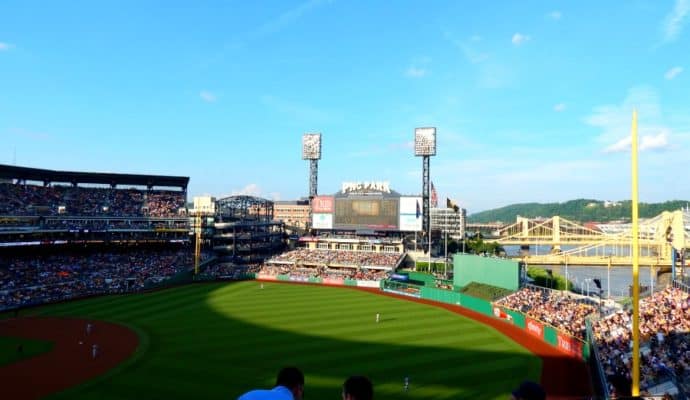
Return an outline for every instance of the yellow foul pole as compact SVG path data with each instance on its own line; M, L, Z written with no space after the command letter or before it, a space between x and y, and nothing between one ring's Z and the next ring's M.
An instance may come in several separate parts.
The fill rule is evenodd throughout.
M632 396L639 396L640 377L639 334L639 319L640 315L639 304L639 231L638 208L638 143L637 120L637 111L634 109L632 123L632 147L631 151L632 165L632 257L633 269L633 299L632 303L633 307L632 336L633 343L632 358Z

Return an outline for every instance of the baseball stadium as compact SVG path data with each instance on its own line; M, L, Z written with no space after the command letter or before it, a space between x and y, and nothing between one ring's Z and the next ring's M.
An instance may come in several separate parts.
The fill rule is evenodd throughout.
M254 388L271 387L280 368L293 365L304 372L304 395L308 398L339 398L345 377L365 374L374 384L376 399L506 399L525 381L539 382L549 398L609 398L629 395L630 309L567 292L540 287L525 278L524 265L511 260L454 253L446 274L424 270L416 237L428 219L428 189L420 196L399 194L383 182L344 183L340 192L323 196L310 188L310 228L291 241L282 220L275 219L273 201L251 196L231 196L213 201L212 208L188 207L188 177L61 171L0 165L0 386L7 399L118 399L235 398ZM645 342L642 363L643 390L650 395L663 394L682 400L688 392L687 342L683 341L690 300L682 286L672 286L641 302Z

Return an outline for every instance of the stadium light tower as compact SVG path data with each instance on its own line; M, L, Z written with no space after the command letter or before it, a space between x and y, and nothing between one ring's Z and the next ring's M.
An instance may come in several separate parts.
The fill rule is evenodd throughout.
M311 205L313 198L318 195L318 190L317 186L318 182L318 161L321 157L321 133L305 133L302 138L302 156L303 160L310 160L309 189L309 221L307 225L310 226L312 218L312 209Z
M318 182L318 161L321 157L321 133L305 133L302 138L302 159L310 161L309 190L309 194L310 200L318 194L317 184Z
M430 254L431 242L430 204L430 157L436 155L436 127L423 127L415 129L415 139L414 146L415 156L421 156L423 159L423 191L422 195L423 201L423 225L422 229L426 231L429 242L429 252Z

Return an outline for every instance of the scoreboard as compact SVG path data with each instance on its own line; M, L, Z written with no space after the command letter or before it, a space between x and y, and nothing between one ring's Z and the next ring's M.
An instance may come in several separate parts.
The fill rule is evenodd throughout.
M399 200L394 198L376 198L372 199L362 198L335 198L335 206L334 229L358 229L397 230L398 226L399 212Z

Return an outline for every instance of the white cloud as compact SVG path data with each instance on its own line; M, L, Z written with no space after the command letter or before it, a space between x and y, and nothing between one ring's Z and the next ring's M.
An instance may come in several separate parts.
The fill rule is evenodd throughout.
M548 17L554 20L560 20L562 16L562 14L560 11L556 10L551 12L548 14Z
M405 72L405 76L412 78L419 78L424 77L427 73L427 72L424 68L420 68L412 66L410 66Z
M628 151L630 149L631 145L631 137L625 137L603 149L605 153L611 153Z
M670 42L676 39L681 32L687 16L690 12L690 0L676 0L673 10L666 16L662 25L663 39L666 42Z
M671 148L668 139L668 131L663 131L655 135L647 135L639 138L638 146L640 151L654 150L661 151ZM626 152L630 150L632 142L632 138L628 136L621 139L617 142L604 149L604 153Z
M641 151L650 150L661 150L669 148L670 146L668 139L668 131L663 131L653 136L649 135L642 137L641 143L639 143L640 149Z
M9 50L12 46L11 44L4 42L0 42L0 51L5 51Z
M296 22L306 14L318 7L324 4L332 3L332 0L307 0L288 10L277 17L268 21L258 28L251 36L260 37L278 32Z
M515 33L512 37L512 40L511 40L514 45L519 46L527 42L531 39L531 37L527 35L519 33Z
M566 104L564 103L559 103L555 105L554 106L553 108L555 112L561 112L565 111L566 107Z
M216 101L218 96L211 92L206 90L202 90L199 94L200 97L203 101L211 103Z
M260 196L261 194L261 190L258 184L254 183L251 183L238 190L233 190L231 194L233 196L237 195Z
M665 125L658 96L655 90L649 87L642 86L629 89L627 96L620 105L606 105L597 107L592 114L585 118L585 123L602 130L596 140L602 145L605 153L628 151L631 145L630 133L633 108L638 110L639 151L654 150L666 150L672 148L671 142L676 139L671 129Z
M667 71L664 76L666 80L672 80L682 72L683 72L683 68L678 66L676 66Z

